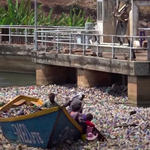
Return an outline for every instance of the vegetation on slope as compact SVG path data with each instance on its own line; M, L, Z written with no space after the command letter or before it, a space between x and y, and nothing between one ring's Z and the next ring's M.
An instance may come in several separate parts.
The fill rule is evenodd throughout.
M34 11L31 7L31 1L29 0L22 0L20 4L18 0L17 0L14 2L11 0L7 0L7 9L2 6L0 6L0 25L34 25ZM91 17L85 17L85 11L80 10L79 12L78 9L74 7L71 8L70 11L69 15L62 13L60 16L56 15L53 14L53 9L51 9L48 13L48 15L45 14L42 9L42 5L38 5L37 12L37 23L38 25L55 26L62 26L60 25L67 26L84 26L86 21L91 22Z

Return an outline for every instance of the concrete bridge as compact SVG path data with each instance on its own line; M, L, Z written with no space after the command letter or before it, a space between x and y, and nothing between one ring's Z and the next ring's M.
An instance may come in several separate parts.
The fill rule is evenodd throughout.
M150 72L149 49L149 43L146 48L142 48L131 46L129 46L125 43L122 47L116 43L106 43L91 45L86 39L91 38L91 33L83 30L79 33L71 31L59 32L49 31L37 31L41 33L37 41L38 46L38 50L33 50L33 43L28 44L26 36L25 45L19 44L14 44L16 43L15 39L11 40L9 35L9 43L2 42L0 46L0 71L11 71L27 73L36 73L36 81L37 85L59 84L70 83L77 83L78 86L86 87L99 86L108 86L115 82L120 75L123 77L127 78L128 93L129 103L139 106L150 106ZM136 55L136 61L132 55L132 50L134 50ZM115 36L111 36L112 41ZM129 57L125 59L124 55ZM96 33L95 36L99 36ZM138 36L133 38L139 38Z
M0 46L0 70L5 71L28 73L36 73L36 81L37 85L59 84L72 83L77 83L78 86L82 87L105 86L109 86L119 78L119 73L123 77L127 77L127 81L129 102L136 105L141 106L149 106L150 102L150 96L149 92L150 88L150 61L131 61L114 59L88 56L70 54L66 54L46 52L42 52L32 51L33 47L32 46L10 45L5 44Z
M70 74L72 78L78 77L77 78L77 85L83 87L103 86L107 86L111 85L112 73L125 75L127 76L128 94L129 102L130 102L139 106L144 106L144 105L148 106L150 103L150 92L149 94L150 88L150 62L132 61L114 60L106 58L100 58L88 56L82 56L66 54L58 54L54 53L48 54L50 53L37 54L33 51L33 58L37 65L36 73L36 77L37 85L44 85L58 83L65 83L67 78L66 79L66 74L67 72L71 72ZM70 68L75 68L76 70L77 71L70 70Z
M91 24L85 25L85 28L71 27L47 27L19 26L0 26L1 30L0 37L1 37L0 56L0 69L10 71L19 70L22 72L31 72L36 70L36 81L37 85L43 85L76 82L78 86L86 87L111 85L114 81L115 78L116 82L119 74L123 77L127 77L128 94L129 102L138 106L150 106L150 36L135 36L138 35L147 35L143 32L148 32L150 28L139 28L139 10L140 6L150 6L150 2L146 0L141 1L137 0L131 0L131 8L129 7L129 3L122 0L122 4L117 13L113 13L115 20L110 17L115 9L118 1L113 1L97 0L97 23L94 30ZM127 18L123 19L121 15L123 10L129 9L126 13ZM13 44L25 44L24 46ZM5 43L10 45L1 45ZM127 34L131 36L123 36ZM142 25L146 24L146 22ZM36 18L35 23L36 25Z

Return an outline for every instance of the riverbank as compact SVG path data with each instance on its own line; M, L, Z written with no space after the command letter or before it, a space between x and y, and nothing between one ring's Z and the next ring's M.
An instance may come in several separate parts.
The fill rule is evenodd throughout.
M120 87L118 91L113 91L113 89L109 87L97 88L98 87L90 88L78 88L74 85L65 85L61 86L51 85L49 86L34 86L18 87L14 87L0 88L0 102L7 102L11 100L18 95L24 95L41 98L44 102L48 97L48 93L53 92L57 94L56 99L57 97L57 102L61 105L66 102L66 99L69 99L78 92L82 92L86 95L83 113L92 113L94 117L93 121L96 126L107 138L108 142L102 143L97 142L89 143L85 142L85 143L80 140L77 142L72 143L72 141L68 141L68 142L60 146L56 149L73 150L80 150L95 149L108 150L119 149L123 150L127 149L130 150L134 149L138 149L142 150L149 149L150 145L149 141L150 139L150 108L141 108L133 107L128 105L128 99L126 93L123 94L124 88ZM10 144L4 139L2 135L0 135L1 140L0 149L16 149L17 145L15 144ZM34 149L32 148L28 148L25 146L18 145L24 149ZM136 111L136 114L130 115L130 111ZM128 126L133 124L136 126Z

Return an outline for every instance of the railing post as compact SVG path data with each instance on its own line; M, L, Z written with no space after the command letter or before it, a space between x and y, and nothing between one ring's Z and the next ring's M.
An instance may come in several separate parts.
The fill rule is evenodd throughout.
M59 32L57 30L57 53L59 53Z
M45 32L45 51L46 53L47 45L47 32Z
M148 37L147 42L147 59L149 62L150 58L150 37Z
M74 34L74 49L76 49L77 45L76 34Z
M70 39L69 42L69 53L72 54L72 34L69 34Z
M43 39L44 41L43 34L43 27L41 30L42 32L41 32L42 44L43 46Z
M100 40L99 42L100 39L98 33L97 36L97 57L102 57L102 53L100 47L100 42L99 44Z
M83 34L83 55L85 55L85 34Z
M132 59L132 47L133 43L132 38L130 35L130 62Z
M34 50L38 50L37 41L37 29L34 29Z
M11 38L11 28L9 26L9 43L10 45L12 41Z
M98 33L97 35L97 57L99 56L99 52L98 39Z
M53 35L54 39L53 37L54 44L54 48L52 49L56 50L56 33L53 32L54 36Z
M27 33L27 28L25 28L25 44L29 43L28 42L27 37L28 31Z
M88 38L89 36L88 35L89 31L88 33L86 30L85 35L86 33L85 38L85 49L88 49L89 48L88 43L89 45Z
M98 45L99 52L98 56L101 57L102 57L102 51L100 46L101 44L101 35L99 35L99 47Z
M115 46L114 41L114 36L112 34L112 59L115 59L115 55L114 44Z
M35 24L34 31L34 50L38 50L37 37L38 39L37 35L38 37L37 32L37 0L35 0L35 10L34 14L35 18L35 22L34 26Z

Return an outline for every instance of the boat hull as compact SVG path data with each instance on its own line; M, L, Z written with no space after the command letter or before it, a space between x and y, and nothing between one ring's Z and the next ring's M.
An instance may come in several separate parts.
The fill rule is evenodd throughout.
M58 111L51 113L37 117L29 119L21 120L20 121L2 122L0 123L1 127L4 137L8 139L9 141L14 142L22 143L32 147L36 147L47 148L47 147L51 133L52 133L53 127L58 114Z
M59 118L57 120L56 124L54 126L53 130L54 130L52 134L51 135L48 145L48 148L56 147L65 141L69 139L70 140L74 140L74 141L79 139L81 135L81 131L82 131L80 126L74 121L68 113L64 107L59 113Z
M60 144L69 139L75 140L79 139L82 131L81 127L79 126L75 120L71 118L71 117L65 108L61 107L63 108L54 107L49 109L42 110L32 114L26 115L10 118L0 118L0 124L4 137L8 139L9 141L14 142L21 143L32 147L51 148L59 146ZM5 106L3 109L5 110Z

